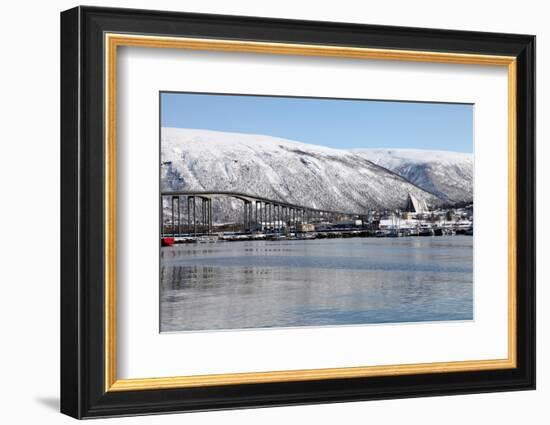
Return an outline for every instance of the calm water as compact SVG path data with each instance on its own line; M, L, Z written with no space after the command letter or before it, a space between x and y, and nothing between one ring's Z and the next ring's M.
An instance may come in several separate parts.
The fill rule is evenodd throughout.
M442 236L438 237L368 238L290 241L253 241L184 245L161 249L161 332L175 331L362 324L423 321L466 320L473 319L472 236Z

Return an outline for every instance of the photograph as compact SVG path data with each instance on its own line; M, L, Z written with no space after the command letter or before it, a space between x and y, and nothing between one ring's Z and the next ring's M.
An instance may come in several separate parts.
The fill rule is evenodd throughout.
M423 102L411 100L355 99L161 91L159 102L159 166L160 332L177 332L364 325L474 320L473 242L474 238L474 104Z
M21 329L43 328L22 348L32 354L47 338L58 345L42 360L30 363L29 373L37 378L37 419L57 400L60 413L79 419L197 412L201 420L236 414L238 423L289 407L290 415L276 413L271 422L316 422L354 416L353 402L368 402L368 418L406 422L415 416L426 422L426 401L436 423L452 410L457 423L471 423L479 411L498 412L505 423L521 421L527 410L539 416L546 394L537 387L537 336L538 296L536 292L537 263L536 196L536 63L536 45L548 27L535 7L532 19L519 19L522 9L500 8L496 23L493 10L462 8L432 16L403 4L380 15L370 6L350 8L335 4L329 14L295 2L277 12L250 8L190 7L185 11L96 6L65 7L49 32L43 28L49 12L39 13L40 40L53 42L16 57L30 70L59 55L58 67L43 67L52 78L24 79L38 104L51 104L59 87L60 108L43 107L30 122L20 84L11 84L22 119L6 146L23 147L21 154L8 155L11 178L24 176L7 199L27 196L26 187L57 206L40 210L58 226L43 226L46 233L59 227L59 259L27 255L29 238L20 231L35 222L36 208L16 208L9 240L23 245L11 249L19 258L14 276L20 279L32 263L40 285L6 285L17 290L8 296L15 340L20 341ZM50 336L25 305L15 312L19 292L28 286L39 292L31 306L43 319L58 309ZM42 286L45 266L59 272L59 291ZM60 150L46 144L48 125L60 135ZM54 196L40 166L58 180L60 200ZM29 412L28 396L13 403L14 413ZM25 380L15 373L11 386L17 390ZM179 415L166 415L158 421L180 421ZM255 409L239 413L219 412L234 409ZM39 233L39 242L56 239ZM411 407L397 410L401 399ZM331 417L329 404L340 410ZM24 166L29 158L41 164Z

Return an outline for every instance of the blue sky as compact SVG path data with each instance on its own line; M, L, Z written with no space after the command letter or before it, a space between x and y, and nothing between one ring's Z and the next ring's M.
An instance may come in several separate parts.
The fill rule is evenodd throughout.
M161 126L166 127L193 128L254 134L262 134L341 149L370 148L406 148L473 152L473 105L408 102L302 98L258 96L224 95L185 93L163 93L161 95Z

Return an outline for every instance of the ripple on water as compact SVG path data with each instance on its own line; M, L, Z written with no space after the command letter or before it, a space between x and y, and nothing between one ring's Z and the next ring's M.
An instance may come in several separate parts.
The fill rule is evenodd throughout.
M161 331L178 331L308 326L324 326L429 321L471 320L473 316L473 262L472 237L455 236L451 237L342 239L301 241L252 241L211 244L206 247L194 245L182 245L161 249Z

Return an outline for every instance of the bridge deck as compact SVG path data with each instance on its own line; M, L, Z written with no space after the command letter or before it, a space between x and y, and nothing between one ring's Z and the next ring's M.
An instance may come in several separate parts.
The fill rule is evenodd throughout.
M364 216L368 215L368 212L359 213L359 212L340 211L320 209L315 208L302 205L285 202L239 192L227 191L161 191L161 197L176 196L190 196L203 197L226 196L236 198L248 202L259 202L300 210L304 210L323 213L326 214L333 214L349 216Z

